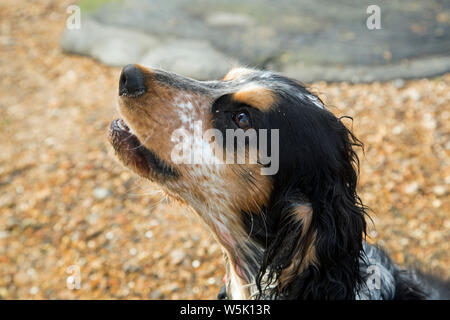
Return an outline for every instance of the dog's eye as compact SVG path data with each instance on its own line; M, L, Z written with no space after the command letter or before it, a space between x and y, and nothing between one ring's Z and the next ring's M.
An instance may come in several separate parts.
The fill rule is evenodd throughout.
M246 129L250 127L250 119L248 114L245 111L241 111L236 113L235 114L233 118L233 119L238 126L238 127L242 129Z

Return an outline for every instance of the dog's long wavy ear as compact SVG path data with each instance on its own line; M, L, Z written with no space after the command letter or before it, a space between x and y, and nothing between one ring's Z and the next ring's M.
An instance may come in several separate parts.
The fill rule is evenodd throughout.
M356 189L359 166L359 160L353 148L362 145L359 141L343 123L328 111L319 111L308 119L303 118L301 124L294 124L300 140L292 144L289 152L296 157L295 164L286 172L281 172L276 188L280 189L273 209L279 218L279 223L264 256L261 271L258 278L260 289L264 290L262 283L276 283L276 294L279 298L296 299L353 299L358 285L362 283L359 267L359 261L366 230L365 208L357 194ZM294 152L293 145L298 145L302 146ZM279 168L288 166L287 162Z

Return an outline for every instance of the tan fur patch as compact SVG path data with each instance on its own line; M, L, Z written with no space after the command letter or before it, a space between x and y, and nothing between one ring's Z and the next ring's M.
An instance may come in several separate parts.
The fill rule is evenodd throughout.
M233 95L233 100L243 103L247 104L262 111L268 111L273 105L276 100L275 94L270 90L264 87L257 85L253 84L249 84L241 89Z
M247 75L253 73L255 70L247 68L240 67L238 68L234 68L227 73L222 80L225 81L233 80Z
M242 211L240 210L250 213L258 214L261 210L262 207L268 204L269 199L272 189L272 184L271 179L267 176L260 174L261 166L259 165L227 165L226 178L232 192L233 204L237 213Z
M317 265L317 258L315 248L316 237L317 235L315 230L309 240L307 235L311 235L310 230L313 212L311 207L303 205L299 205L292 213L294 217L302 222L302 229L300 238L295 249L296 253L290 265L282 271L279 280L279 285L281 289L287 286L290 282L301 274L308 266Z

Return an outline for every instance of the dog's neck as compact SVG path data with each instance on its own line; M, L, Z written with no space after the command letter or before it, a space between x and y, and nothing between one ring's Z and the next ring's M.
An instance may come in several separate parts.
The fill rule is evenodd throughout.
M272 271L267 269L261 279L261 268L266 248L253 237L254 229L248 230L243 221L242 215L232 214L233 211L219 210L212 212L211 206L207 206L203 203L194 208L208 228L222 247L224 254L226 266L226 282L227 294L230 299L275 298L278 287L283 282L299 275L308 265L316 263L314 247L310 245L315 241L309 242L305 235L311 223L312 211L309 204L296 205L290 212L285 222L293 226L298 226L298 231L293 229L300 243L306 242L300 245L289 243L289 245L293 245L298 254L292 257L293 259L280 275L279 279L269 281L267 275ZM266 228L265 222L267 217L261 213L262 222ZM254 227L252 222L250 227Z
M258 293L258 289L256 285L256 276L259 271L264 251L264 249L254 241L246 234L242 230L236 229L229 229L226 231L215 235L222 248L225 260L226 274L226 282L227 294L230 299L250 299Z
M226 282L227 294L230 299L250 299L256 295L258 291L256 284L256 277L259 271L264 253L264 248L251 238L248 232L245 230L239 217L235 215L217 212L212 213L211 211L205 213L204 207L198 207L193 209L195 210L221 246L224 255L226 271Z
M231 249L222 246L224 255L226 270L226 284L227 294L230 299L236 299L240 300L245 299L253 299L259 292L256 283L256 277L259 271L264 251L262 247L258 245L250 239L247 239L237 247Z
M252 236L255 231L253 229L253 220L250 224L250 230L247 230L242 220L242 216L229 213L210 212L206 213L197 209L200 216L221 246L224 254L226 266L226 284L227 294L230 299L250 299L255 298L262 299L266 298L271 299L275 298L279 283L278 280L270 280L267 276L271 271L266 269L265 274L261 277L261 268L266 248ZM307 250L301 252L310 256L303 257L296 255L291 263L280 276L280 280L292 278L302 272L305 266L310 263L314 263L314 252ZM311 220L312 213L310 205L301 205L291 212L290 216L302 226L298 231L300 235L309 227ZM267 217L265 215L261 215L264 225ZM303 241L304 237L300 236L299 241ZM267 226L263 225L266 231ZM253 216L256 220L258 216Z

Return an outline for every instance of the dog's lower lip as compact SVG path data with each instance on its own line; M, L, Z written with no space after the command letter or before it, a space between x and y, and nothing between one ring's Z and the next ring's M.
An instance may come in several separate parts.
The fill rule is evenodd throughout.
M118 119L117 122L118 127L122 130L129 132L130 132L130 128L127 125L123 119Z
M151 172L159 178L174 178L178 176L178 174L176 170L157 156L154 152L146 148L139 140L123 119L116 119L111 122L109 129L109 139L115 150L117 155L124 163L132 165L136 172L146 178L151 178Z
M118 131L127 133L127 134L135 136L135 134L134 132L122 118L120 118L112 121L110 126L110 130L114 131Z

